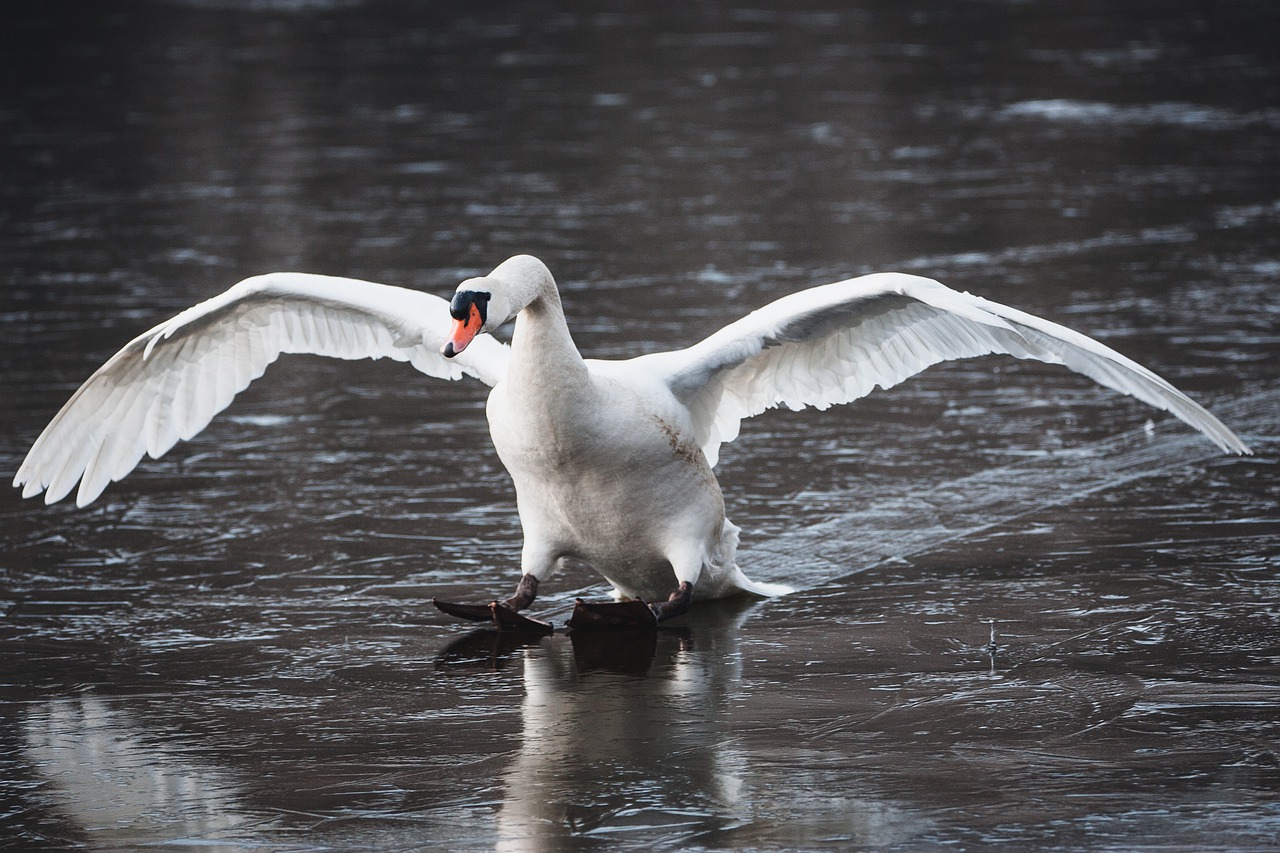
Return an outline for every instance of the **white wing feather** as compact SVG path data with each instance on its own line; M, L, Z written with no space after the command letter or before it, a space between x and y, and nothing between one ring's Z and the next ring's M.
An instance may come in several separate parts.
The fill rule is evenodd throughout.
M45 491L46 504L63 499L79 481L76 503L83 507L98 497L108 484L127 475L146 454L158 459L178 441L192 438L283 353L309 353L345 359L386 358L408 362L425 374L451 380L469 374L493 386L506 373L507 347L486 334L476 338L465 352L450 361L439 354L450 324L447 301L427 293L363 281L299 273L278 273L250 278L138 336L93 374L75 393L37 439L13 480L27 498Z
M1063 326L969 294L956 292L933 280L906 274L882 273L817 287L779 299L685 350L642 357L692 413L698 441L713 466L721 443L736 439L741 420L778 406L823 408L867 396L875 387L888 388L938 362L997 353L1062 365L1174 415L1200 431L1226 453L1249 453L1248 447L1219 420L1156 374L1099 342Z

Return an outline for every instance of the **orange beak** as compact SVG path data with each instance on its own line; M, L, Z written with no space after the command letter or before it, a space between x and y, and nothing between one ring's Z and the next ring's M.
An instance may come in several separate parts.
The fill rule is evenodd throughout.
M449 338L441 350L444 357L451 358L462 352L466 348L479 332L483 324L483 320L480 310L474 301L470 306L466 319L454 319L453 324Z

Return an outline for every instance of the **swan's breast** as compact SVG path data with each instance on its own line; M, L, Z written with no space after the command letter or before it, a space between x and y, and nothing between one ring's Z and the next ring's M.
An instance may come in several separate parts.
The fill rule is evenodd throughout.
M488 413L494 444L515 485L526 534L544 535L588 561L657 560L673 536L711 536L720 526L724 510L719 486L680 411L607 376L579 392L543 398L499 385L490 397Z

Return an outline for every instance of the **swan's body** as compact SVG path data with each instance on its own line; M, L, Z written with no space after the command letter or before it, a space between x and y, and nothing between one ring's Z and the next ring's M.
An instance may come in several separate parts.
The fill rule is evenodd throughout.
M1178 416L1228 453L1250 452L1219 420L1159 377L1100 343L1056 324L907 274L878 274L802 291L764 307L690 348L620 361L583 360L571 338L552 275L539 260L517 255L484 277L462 282L450 306L434 296L391 286L302 274L273 274L247 280L136 338L79 388L38 439L14 479L26 498L44 491L49 504L63 498L80 481L77 503L83 506L135 467L144 452L156 457L200 430L282 352L309 352L344 358L392 357L440 378L472 375L492 386L487 411L494 447L513 478L525 536L520 593L508 603L515 610L530 604L538 586L565 558L583 559L613 584L619 597L656 599L679 587L684 596L659 618L684 610L693 588L702 599L744 591L768 595L784 588L749 581L734 562L738 530L725 518L723 497L713 472L720 444L736 437L740 420L781 404L794 409L853 401L878 387L889 387L939 361L997 352L1061 364ZM514 318L515 327L509 349L485 333Z
M780 590L751 583L733 562L738 529L726 520L723 497L710 465L694 440L691 417L666 387L641 373L631 378L608 362L581 362L577 381L543 390L536 376L557 373L553 359L535 357L514 359L507 380L492 390L487 409L491 434L501 460L513 478L525 540L522 562L524 571L543 579L543 569L566 557L578 558L597 568L624 598L663 599L674 587L671 577L697 585L701 597L719 597L738 589L766 593ZM517 336L512 349L523 347Z

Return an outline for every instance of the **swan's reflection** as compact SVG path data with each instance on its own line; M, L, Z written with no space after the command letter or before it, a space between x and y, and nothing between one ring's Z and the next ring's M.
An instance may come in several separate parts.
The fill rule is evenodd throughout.
M492 654L472 656L471 665L493 666L504 658L523 660L525 689L520 747L504 773L504 796L497 819L498 851L561 851L590 838L623 846L711 843L732 846L807 844L819 839L844 838L855 844L891 845L917 837L928 825L918 815L832 771L831 758L812 748L807 756L752 750L737 727L743 722L742 656L738 643L751 603L729 601L701 604L687 628L660 631L654 641L626 635L579 633L522 643L493 634L472 639ZM749 755L765 759L762 766L748 766Z
M147 737L147 730L127 711L106 699L87 696L69 699L56 699L34 707L24 720L22 733L25 757L49 785L43 789L51 807L92 838L95 845L135 845L195 838L237 849L231 839L248 829L251 819L241 805L243 787L225 768L203 763L164 743L164 735ZM254 820L254 829L263 829L262 820Z
M731 733L728 704L741 675L736 639L750 605L742 601L700 605L694 625L647 635L578 632L521 648L525 687L521 744L504 774L505 793L498 819L498 850L561 850L567 838L584 836L633 841L655 832L668 841L680 836L682 827L700 832L740 823L745 817L741 794L746 762ZM501 643L505 639L493 634L473 637L473 643ZM492 661L510 648L497 647Z

